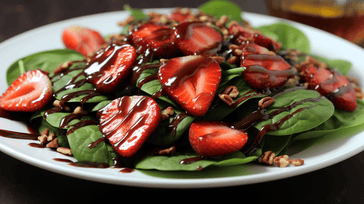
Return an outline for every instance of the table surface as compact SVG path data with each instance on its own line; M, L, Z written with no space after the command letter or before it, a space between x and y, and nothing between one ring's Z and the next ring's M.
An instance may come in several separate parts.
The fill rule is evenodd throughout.
M219 188L197 189L154 189L112 185L83 180L54 173L29 165L0 152L1 165L0 170L0 203L4 204L11 203L62 203L70 201L86 203L91 202L125 201L126 196L136 192L146 197L161 198L166 195L189 197L194 199L199 198L206 198L210 195L216 195L224 197L231 197L232 189L245 197L241 199L251 199L247 202L268 203L326 203L364 203L364 151L344 161L323 169L302 175L280 180L250 185ZM50 0L44 2L32 0L1 0L0 5L0 42L13 36L37 27L58 21L74 17L104 12L121 10L124 4L129 4L132 8L190 7L197 7L206 1L200 0L187 0L179 2L169 0L137 1L125 0L121 1L113 0L91 0L87 1L73 0L62 1ZM263 0L234 0L246 11L267 14L266 8Z

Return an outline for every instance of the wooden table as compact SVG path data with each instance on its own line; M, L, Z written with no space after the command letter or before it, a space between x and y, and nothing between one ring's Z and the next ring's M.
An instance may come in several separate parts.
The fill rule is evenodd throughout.
M347 203L355 204L364 202L364 151L344 161L326 168L302 175L280 180L250 185L220 188L202 189L152 189L113 185L77 179L51 172L29 165L0 152L0 204L35 203L66 203L70 201L77 203L95 203L102 202L106 203L125 202L129 198L139 200L136 196L160 201L168 196L177 200L182 199L188 202L197 198L207 199L214 198L238 198L239 202L260 203ZM162 0L145 1L133 0L91 0L87 1L73 0L60 1L52 0L45 1L25 0L2 0L0 4L0 42L13 36L34 28L61 20L79 16L103 12L121 10L124 4L128 4L134 8L181 7L196 7L202 4L204 0L186 0L182 1ZM235 0L245 11L267 14L263 0L247 1ZM163 202L175 202L175 200L167 200Z

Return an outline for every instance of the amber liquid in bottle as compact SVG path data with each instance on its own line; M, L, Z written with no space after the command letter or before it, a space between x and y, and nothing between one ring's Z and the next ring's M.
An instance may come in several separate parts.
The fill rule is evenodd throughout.
M354 43L359 44L364 43L364 1L356 1L344 4L338 4L331 0L322 1L314 0L277 0L266 0L267 8L270 15L295 21L321 29L346 39Z

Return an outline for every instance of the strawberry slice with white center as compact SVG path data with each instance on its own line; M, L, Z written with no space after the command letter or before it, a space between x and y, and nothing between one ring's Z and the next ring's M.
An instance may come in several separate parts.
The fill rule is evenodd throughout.
M218 63L213 59L211 57L199 55L190 55L192 56L187 56L175 58L169 60L161 66L158 73L158 77L163 89L171 99L178 103L188 114L196 116L202 116L207 112L215 96L216 92L221 80L221 69Z
M100 123L99 128L100 130L113 146L114 150L123 157L131 157L136 153L154 130L156 129L160 122L161 118L161 112L160 108L155 100L148 96L123 96L123 97L115 99L99 111L100 115Z
M31 112L36 111L41 109L51 100L53 91L52 88L52 84L47 74L41 70L37 69L35 70L31 70L24 73L17 78L0 97L0 108L4 110L11 111L27 112Z
M88 81L96 85L96 88L100 91L108 93L114 90L116 86L126 78L131 71L132 64L135 62L137 56L136 51L134 47L128 44L119 45L117 44L112 44L105 48L101 50L94 55L85 67L84 72L86 74Z
M174 42L174 38L173 31L169 26L155 22L146 22L146 23L136 26L130 35L133 43L137 49L138 53L142 53L146 51L149 47L150 51L153 51L153 57L170 57L177 54L178 50Z
M175 41L179 49L186 55L190 55L210 53L216 52L220 48L223 41L223 37L221 33L214 28L201 22L195 21L193 22L184 22L179 24L172 29L174 29Z
M100 48L105 42L103 38L99 32L95 30L89 28L76 25L74 25L64 29L62 33L62 40L67 49L71 49L77 51L83 55L86 56L99 50Z
M248 139L248 135L244 130L232 129L226 124L222 122L214 121L198 121L191 124L189 131L189 140L192 147L200 156L205 157L217 157L227 155L235 152L241 149L246 143Z

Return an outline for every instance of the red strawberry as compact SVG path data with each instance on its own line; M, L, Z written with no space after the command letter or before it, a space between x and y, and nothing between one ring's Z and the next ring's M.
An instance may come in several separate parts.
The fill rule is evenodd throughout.
M241 62L241 66L247 69L242 73L245 79L249 85L256 89L277 88L283 86L287 81L287 80L295 75L295 71L290 64L286 62L283 58L278 55L264 54L249 54L242 57Z
M41 109L51 100L53 91L52 88L52 84L47 74L39 69L28 71L19 76L8 88L4 94L0 97L0 108L4 110L11 111L31 112L36 111Z
M190 10L186 9L175 9L169 14L167 14L167 18L170 20L175 21L179 23L195 20L196 18L196 16Z
M115 99L99 111L100 115L100 123L99 128L100 130L113 146L114 150L123 157L131 157L138 151L150 135L157 127L161 119L161 111L155 100L147 96L122 96L124 97Z
M133 28L135 29L130 34L133 44L136 46L138 53L144 53L148 48L152 49L154 57L169 57L175 55L178 51L176 46L174 43L174 39L173 30L169 27L163 24L155 22L147 22Z
M62 40L67 49L71 49L77 51L83 55L86 56L89 54L93 53L100 49L102 44L106 43L100 33L96 31L89 28L83 27L76 25L69 27L65 28L62 33Z
M175 101L188 113L195 116L202 116L207 112L214 98L221 79L221 69L218 63L210 57L199 55L191 55L183 57L173 58L169 60L161 66L158 73L158 77L163 89L171 99Z
M214 28L205 24L201 22L195 22L187 22L181 23L174 27L174 34L176 37L175 41L179 49L186 55L191 55L209 53L216 52L220 47L223 41L223 37L221 33Z
M301 74L304 81L308 82L308 88L310 89L317 90L321 95L325 96L332 101L335 107L341 109L349 111L354 111L357 106L356 94L354 89L352 85L348 79L340 73L336 71L322 68L318 68L312 65L304 68L303 69Z
M135 62L137 56L136 51L134 47L128 44L120 45L112 44L105 48L101 50L94 55L85 67L84 72L91 83L95 84L97 89L103 92L109 92L113 91L116 86L126 78L131 71L132 64Z
M239 24L235 23L236 24L232 24L229 28L229 34L233 36L232 41L237 44L239 45L244 44L249 41L249 42L253 42L270 50L276 52L281 48L282 44L274 39L266 35L261 34L259 31L252 30L248 28L245 28Z
M206 157L214 157L223 156L235 152L239 150L244 146L248 139L248 135L244 130L240 130L231 128L226 124L222 122L212 121L199 121L191 124L189 131L189 140L193 149L201 156Z

